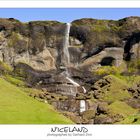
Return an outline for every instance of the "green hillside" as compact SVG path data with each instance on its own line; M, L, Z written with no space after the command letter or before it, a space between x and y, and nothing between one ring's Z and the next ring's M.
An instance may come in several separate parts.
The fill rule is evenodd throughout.
M27 93L26 93L16 86L12 84L1 78L0 79L0 124L72 124L73 122L56 111L48 104L43 103L36 100L31 97L28 96Z

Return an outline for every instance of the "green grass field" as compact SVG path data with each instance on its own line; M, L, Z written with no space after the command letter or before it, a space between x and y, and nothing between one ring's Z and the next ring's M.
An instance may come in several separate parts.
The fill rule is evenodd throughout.
M28 96L26 92L22 91L21 89L14 85L1 78L0 79L0 124L72 124L73 122L67 118L65 117L55 110L48 104L40 102Z

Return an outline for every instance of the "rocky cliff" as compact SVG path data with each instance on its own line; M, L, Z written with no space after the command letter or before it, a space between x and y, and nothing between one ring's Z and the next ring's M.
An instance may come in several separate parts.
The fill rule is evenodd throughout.
M140 17L129 17L117 21L109 20L84 19L76 20L72 22L70 33L70 44L69 48L71 60L72 63L75 64L79 63L81 65L92 65L99 64L103 58L107 57L111 57L115 59L115 60L119 62L115 64L120 64L123 58L128 59L134 55L136 55L132 57L137 57L137 52L133 48L134 45L138 45L139 41L140 23ZM25 62L36 69L40 70L44 70L56 69L60 62L60 57L59 53L61 49L63 43L66 24L55 21L36 21L27 23L23 23L17 20L12 18L8 19L0 19L0 59L5 62L13 66L20 62Z
M6 19L0 19L0 68L2 76L6 64L12 68L8 74L15 76L22 77L26 83L27 87L40 89L44 93L38 95L30 94L31 97L43 99L43 101L47 101L58 109L62 111L76 123L114 123L122 121L128 116L135 112L137 110L136 104L140 105L140 100L138 99L139 93L138 85L140 62L139 64L140 50L140 17L130 17L122 19L116 21L110 20L84 19L74 20L68 32L67 24L56 21L35 21L24 23L12 18ZM70 63L68 65L64 65L64 61L66 61L63 56L65 55L63 49L66 38L66 32L69 33L68 38L69 43L67 46L70 59ZM126 114L115 112L114 114L114 107L116 109L118 105L123 105L119 108L126 106L130 109L130 113ZM126 83L128 76L131 80L131 75L135 75L134 80L128 87ZM85 101L85 105L84 112L79 112L81 103L81 99ZM125 75L125 82L119 79ZM117 76L119 75L119 78L113 77L110 74ZM118 93L117 89L121 89Z

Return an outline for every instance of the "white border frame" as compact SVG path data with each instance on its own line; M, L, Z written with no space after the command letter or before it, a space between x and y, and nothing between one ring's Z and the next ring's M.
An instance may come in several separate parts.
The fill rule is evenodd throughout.
M32 0L26 1L28 0L23 1L17 0L14 1L10 0L2 0L4 1L0 1L0 8L140 8L140 1L135 0L131 1L130 0L120 1L112 1L108 0L108 1L102 0L94 1L88 0L82 1L84 0L71 0L73 1L67 0L52 0L48 1L42 0L43 1ZM84 139L84 137L65 137L67 138L61 137L55 137L49 138L46 136L48 132L50 132L51 127L55 127L55 125L0 125L0 139L15 139L13 140L20 139L62 139ZM139 140L140 138L139 132L140 130L140 125L88 125L90 126L85 126L90 130L93 135L92 137L88 137L85 139L99 140L104 139L108 140L119 139L119 140L124 139L130 140L131 139L135 139ZM72 125L65 125L66 128L66 126L73 127ZM78 127L78 124L73 126ZM58 126L61 127L61 125Z
M40 1L34 0L27 0L29 1L23 0L13 0L15 1L9 0L0 0L0 8L140 8L140 1L134 0L133 1L127 0L118 1L114 0L113 1L107 0L95 0L95 1L88 0L82 1L84 0L73 0L75 1L65 0L66 1L62 0L38 0Z

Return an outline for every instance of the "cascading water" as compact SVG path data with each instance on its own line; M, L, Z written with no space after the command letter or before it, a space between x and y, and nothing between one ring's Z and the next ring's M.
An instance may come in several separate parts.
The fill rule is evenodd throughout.
M70 56L68 48L69 46L69 36L71 24L69 23L66 24L65 35L63 43L63 51L62 56L63 54L62 60L63 58L62 62L63 60L63 64L66 68L70 63Z
M66 79L69 80L69 81L72 85L76 87L80 87L80 85L72 79L71 80L70 75L67 69L67 68L70 64L70 59L69 48L68 50L69 46L69 37L70 31L71 23L68 23L66 24L65 35L63 43L63 51L62 49L63 53L62 51L63 58L62 56L63 61L62 59L63 65L65 67L65 71ZM83 92L86 93L86 89L82 86Z
M74 86L79 87L81 86L76 82L70 78L68 77L65 78L70 81ZM85 87L82 86L83 92L86 93L86 91Z
M65 110L69 111L69 108L73 113L73 109L75 113L75 109L73 107L69 106L75 102L76 104L77 102L77 100L76 98L72 98L75 96L75 97L80 94L85 93L86 93L86 89L74 80L72 78L71 73L73 73L73 68L69 68L73 66L71 66L70 58L69 47L69 37L71 24L69 23L66 24L64 39L63 37L63 46L59 47L58 54L58 62L60 62L57 67L58 69L57 73L56 74L51 76L46 82L48 82L47 89L48 93L49 92L60 94L61 94L69 97L67 99L64 103L64 101L60 102L61 101L56 101L56 106L59 110L60 106ZM80 101L78 101L79 103L79 112L82 112L86 110L86 101L82 100ZM77 105L76 107L76 112L77 110ZM73 97L71 98L72 95Z
M86 104L85 100L80 100L80 112L84 112L86 109Z

